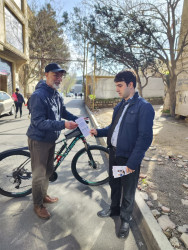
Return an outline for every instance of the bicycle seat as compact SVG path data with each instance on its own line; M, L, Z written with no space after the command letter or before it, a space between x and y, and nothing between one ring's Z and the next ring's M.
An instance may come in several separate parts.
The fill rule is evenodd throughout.
M64 133L65 137L67 140L82 134L79 128L78 127L72 130L69 130Z

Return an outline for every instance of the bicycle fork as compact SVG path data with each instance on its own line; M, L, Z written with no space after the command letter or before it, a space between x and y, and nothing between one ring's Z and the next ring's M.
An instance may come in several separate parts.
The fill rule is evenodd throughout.
M92 166L93 169L96 169L97 167L97 165L94 160L90 150L89 151L89 147L90 145L85 141L84 143L86 151L88 155L89 159L89 165Z

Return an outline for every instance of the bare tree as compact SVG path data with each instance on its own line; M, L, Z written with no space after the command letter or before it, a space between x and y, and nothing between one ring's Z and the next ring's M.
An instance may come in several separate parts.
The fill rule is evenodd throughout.
M38 11L37 13L33 12L29 12L29 46L30 58L29 63L24 65L20 71L19 79L20 77L20 82L24 87L24 92L26 96L27 85L33 81L43 79L44 73L44 67L49 63L53 61L59 64L66 69L68 68L69 64L70 55L68 46L64 38L64 33L61 26L56 19L56 12L52 8L50 4L47 4Z

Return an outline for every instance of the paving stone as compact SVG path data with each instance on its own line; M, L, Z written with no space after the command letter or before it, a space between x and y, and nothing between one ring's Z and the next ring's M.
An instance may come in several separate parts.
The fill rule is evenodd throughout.
M183 168L184 166L180 164L178 164L177 167L179 168Z
M153 182L149 182L148 180L148 186L152 189L157 189L157 187Z
M145 192L140 192L141 195L144 200L148 200L148 194Z
M163 160L160 158L157 159L158 162L162 162Z
M188 247L188 234L187 233L183 233L180 238L180 239L184 244L187 249Z
M168 229L168 228L170 229L174 229L176 227L174 223L171 221L167 215L163 215L158 218L158 222L160 226L164 231Z
M142 179L144 179L148 176L145 174L141 174L138 176Z
M180 159L182 159L184 157L181 155L176 156Z
M148 157L144 157L144 159L142 160L149 161L150 161L150 158Z
M169 213L170 212L170 208L163 206L161 208L164 213Z
M158 200L158 207L160 207L161 209L162 205Z
M153 203L150 201L148 201L146 202L149 207L153 207Z
M184 224L186 225L180 226L178 226L177 231L180 233L188 233L188 225Z
M151 161L157 161L157 158L151 158Z
M172 237L170 240L171 245L174 247L179 247L180 245L180 244L177 238L176 237Z
M157 193L153 193L149 194L151 195L152 200L157 200L158 198Z
M164 233L169 240L172 236L172 233L169 231L164 231Z
M162 162L158 162L158 165L164 165L164 163Z
M181 201L184 206L188 206L188 200L181 199Z
M184 188L188 189L188 184L185 184L184 182L183 187L186 187Z
M156 209L152 210L151 211L154 217L156 217L160 215L160 212Z

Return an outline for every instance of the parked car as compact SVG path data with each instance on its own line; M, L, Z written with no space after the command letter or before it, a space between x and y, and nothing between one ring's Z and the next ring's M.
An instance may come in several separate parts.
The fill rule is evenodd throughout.
M70 92L68 93L67 93L66 97L74 97L74 94Z
M0 91L0 115L7 114L13 115L15 112L15 105L13 100L9 94L3 91Z

